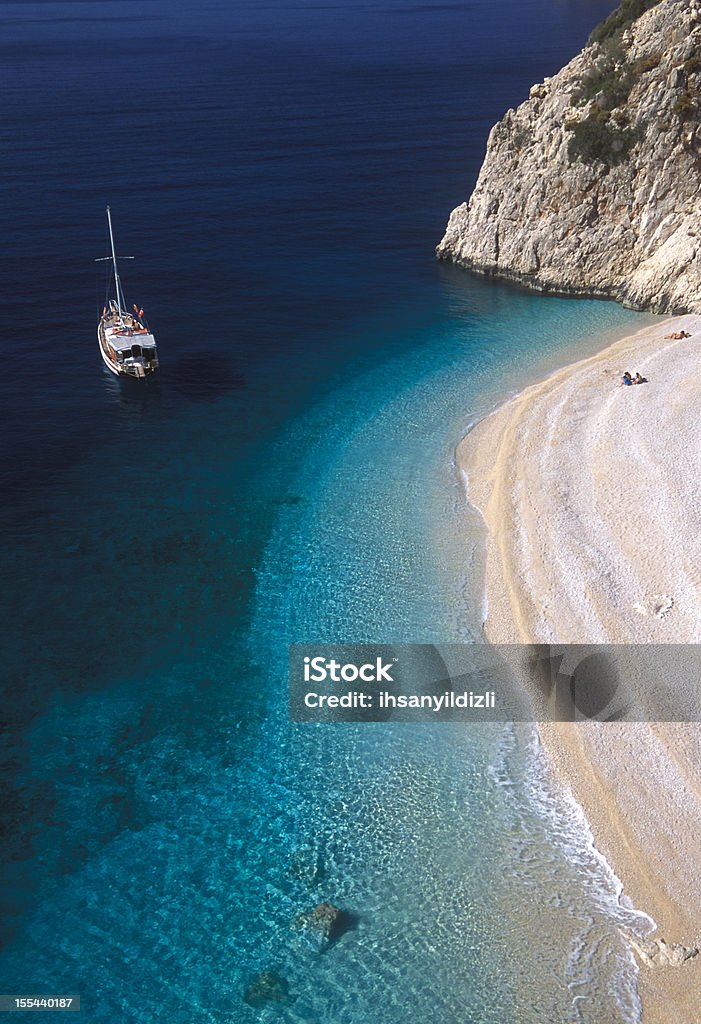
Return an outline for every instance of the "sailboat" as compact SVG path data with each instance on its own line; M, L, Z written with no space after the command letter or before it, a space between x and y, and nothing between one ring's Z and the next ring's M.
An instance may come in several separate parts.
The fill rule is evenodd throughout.
M144 311L134 304L132 313L127 311L120 280L114 242L110 206L106 207L111 255L95 262L111 261L113 266L114 297L110 296L111 285L108 285L108 293L98 325L97 332L100 351L104 362L110 371L121 377L143 378L154 373L159 366L155 338L144 321Z

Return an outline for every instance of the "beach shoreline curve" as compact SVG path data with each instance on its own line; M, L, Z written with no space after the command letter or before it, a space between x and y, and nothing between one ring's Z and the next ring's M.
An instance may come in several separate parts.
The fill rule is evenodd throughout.
M692 413L701 398L701 380L694 375L701 353L701 316L683 315L657 322L529 386L477 423L457 445L456 464L464 479L468 500L486 526L484 637L491 643L696 643L701 638L701 542L695 535L696 508L693 479L701 479L701 429ZM599 849L623 883L626 897L659 925L655 938L686 944L700 944L701 898L695 884L701 861L695 848L701 825L701 728L695 723L586 723L540 723L541 744L555 776L582 808ZM701 1002L701 955L681 967L640 968L643 1020L661 1024L693 1018ZM643 386L618 386L625 370L645 376Z

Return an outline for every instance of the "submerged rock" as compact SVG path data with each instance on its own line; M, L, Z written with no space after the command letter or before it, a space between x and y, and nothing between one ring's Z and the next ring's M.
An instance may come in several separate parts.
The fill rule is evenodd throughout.
M664 939L652 940L643 940L628 936L630 944L639 957L643 964L651 967L668 966L679 966L699 955L699 948L693 946L689 947L674 943L666 943Z
M263 971L256 975L247 987L244 994L244 1001L253 1008L260 1009L272 1003L281 1003L287 1000L289 993L289 983L284 978L272 971Z
M324 878L326 873L321 852L310 847L303 847L293 853L289 870L289 874L311 886L316 884Z
M348 931L355 927L357 919L354 915L342 910L329 902L325 902L318 905L313 909L299 914L292 923L293 928L304 931L311 938L321 951L326 950L336 942Z
M616 298L630 306L665 312L701 312L701 243L698 236L701 205L701 6L697 0L645 0L643 4L623 6L593 32L587 47L553 78L531 88L529 98L515 110L509 110L489 135L484 163L471 198L453 211L436 255L478 273L513 280L540 291Z

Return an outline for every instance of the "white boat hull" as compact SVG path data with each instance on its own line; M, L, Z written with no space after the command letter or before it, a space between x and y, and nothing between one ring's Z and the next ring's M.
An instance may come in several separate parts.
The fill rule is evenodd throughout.
M120 372L113 364L106 353L102 342L100 326L97 332L100 353L104 363L111 372L117 376L121 376Z
M152 375L157 370L158 364L154 337L143 328L139 332L119 331L120 335L127 334L130 348L124 349L124 338L120 337L109 345L107 336L110 332L110 341L118 336L114 333L114 324L109 324L104 318L99 321L97 332L98 343L103 362L112 373L119 377L139 379ZM120 349L120 360L117 359L115 348ZM144 349L152 355L147 359L144 354ZM121 348L118 341L122 341ZM137 350L135 355L133 349Z

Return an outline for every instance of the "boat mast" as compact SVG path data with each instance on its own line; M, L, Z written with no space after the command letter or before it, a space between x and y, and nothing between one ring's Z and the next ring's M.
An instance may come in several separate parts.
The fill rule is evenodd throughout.
M121 288L118 273L117 260L114 243L110 208L109 204L106 209L108 221L111 250L114 272L116 295L120 321L123 325Z

